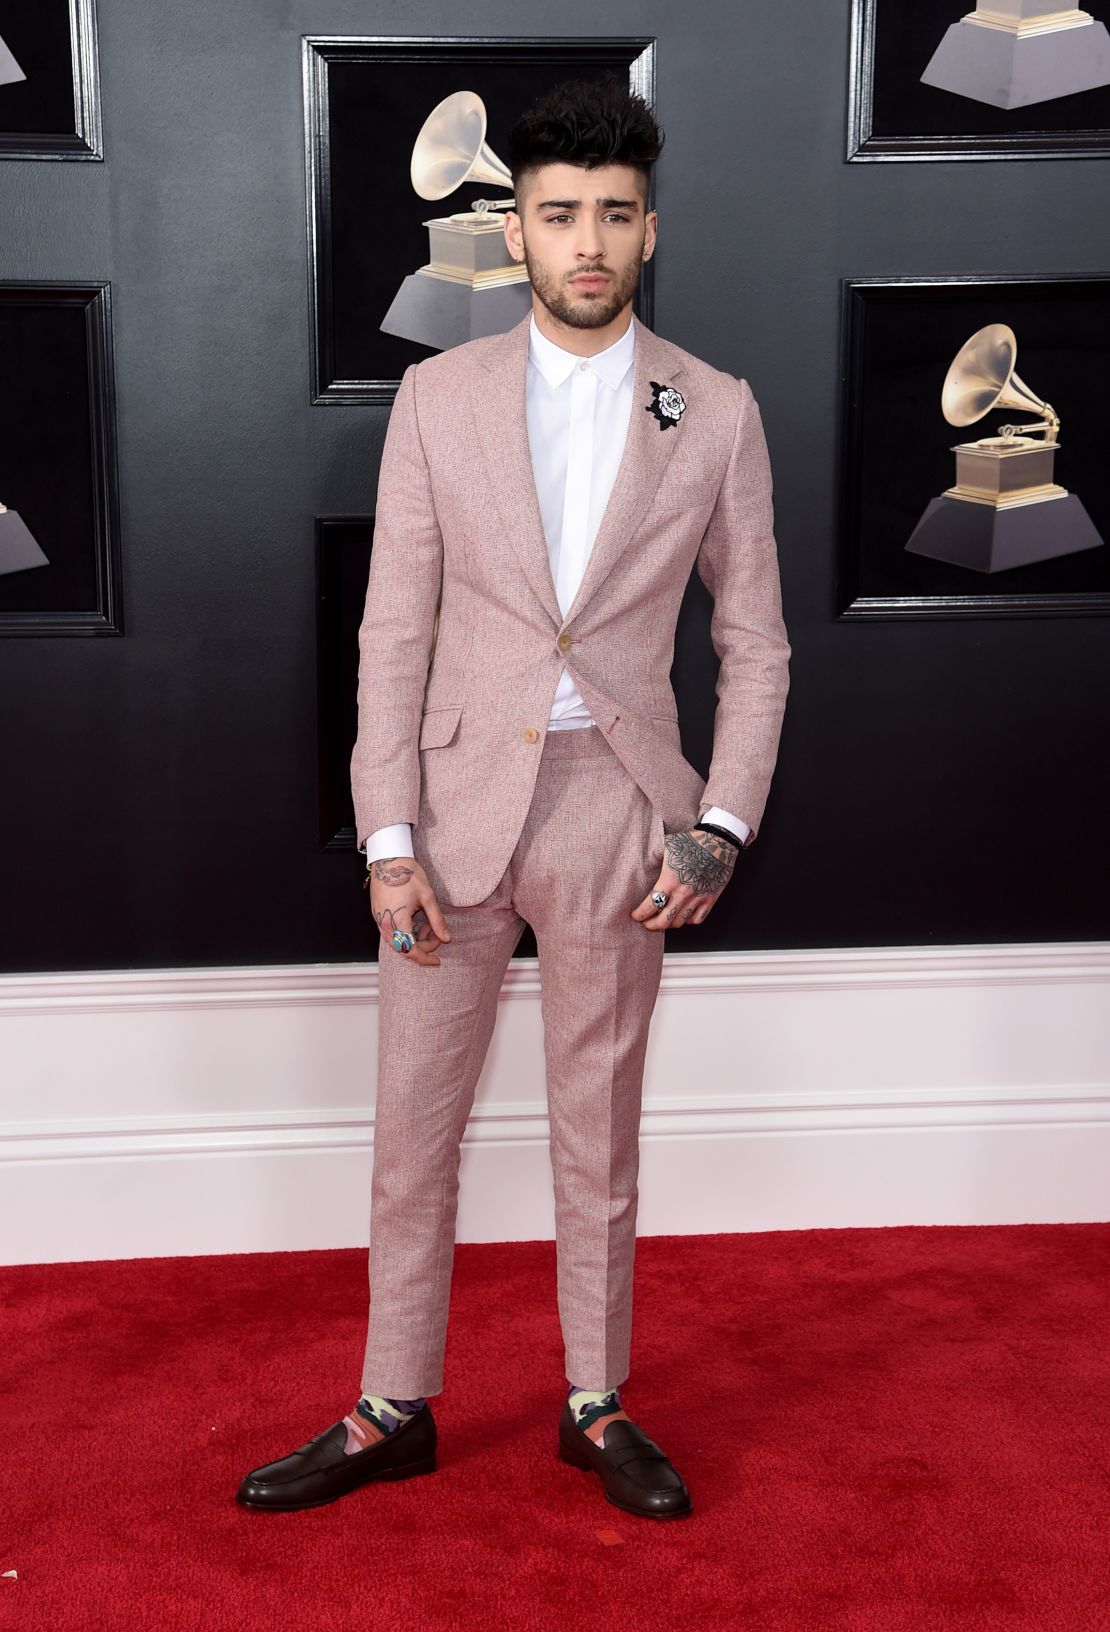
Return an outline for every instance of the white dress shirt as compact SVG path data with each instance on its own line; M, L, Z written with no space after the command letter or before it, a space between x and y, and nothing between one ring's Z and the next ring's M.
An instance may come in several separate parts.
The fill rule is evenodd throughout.
M587 359L567 351L542 334L532 314L526 384L526 418L535 482L554 584L561 611L566 615L581 581L622 458L633 402L635 318L618 341ZM548 730L578 729L595 723L564 664L549 713ZM367 865L382 857L412 855L411 825L397 822L376 830L366 842ZM726 828L743 841L751 830L743 820L716 806L706 810L704 819Z

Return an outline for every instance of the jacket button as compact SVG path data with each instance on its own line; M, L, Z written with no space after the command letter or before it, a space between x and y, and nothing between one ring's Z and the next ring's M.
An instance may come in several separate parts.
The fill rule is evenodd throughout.
M560 634L557 639L558 648L562 651L568 650L574 642L570 634L565 632Z
M524 740L531 743L538 740L539 732L534 726L528 726L522 732Z

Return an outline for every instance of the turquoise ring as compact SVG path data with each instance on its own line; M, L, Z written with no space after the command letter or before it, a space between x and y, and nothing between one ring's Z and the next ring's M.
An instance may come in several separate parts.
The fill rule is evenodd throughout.
M410 933L400 930L395 930L392 935L391 944L395 950L406 953L410 951L415 943L415 939Z

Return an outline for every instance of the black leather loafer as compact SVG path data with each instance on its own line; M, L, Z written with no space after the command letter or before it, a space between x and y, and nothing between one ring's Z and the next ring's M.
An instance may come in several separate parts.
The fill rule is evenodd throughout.
M599 1473L609 1502L633 1514L661 1519L688 1516L693 1510L687 1487L660 1447L632 1421L616 1420L606 1427L604 1447L599 1446L577 1426L567 1401L564 1405L559 1425L559 1456L568 1464Z
M284 1511L326 1504L371 1481L399 1480L436 1470L437 1431L430 1407L426 1403L406 1422L378 1442L349 1456L344 1453L347 1429L341 1420L285 1457L255 1469L244 1477L235 1499L250 1507Z

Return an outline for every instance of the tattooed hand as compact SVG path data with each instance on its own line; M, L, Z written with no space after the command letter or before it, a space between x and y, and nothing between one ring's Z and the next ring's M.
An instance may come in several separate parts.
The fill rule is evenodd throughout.
M451 939L444 916L421 865L412 857L403 856L379 859L371 864L369 889L372 913L381 935L383 956L402 957L426 967L439 966L442 960L435 955L437 947ZM402 929L415 936L415 944L408 953L400 952L393 947L391 938L395 929Z
M630 915L650 930L663 930L703 921L732 874L739 849L709 832L684 830L665 834L665 860L658 879L652 888L667 893L669 900L664 908L658 909L647 895Z

